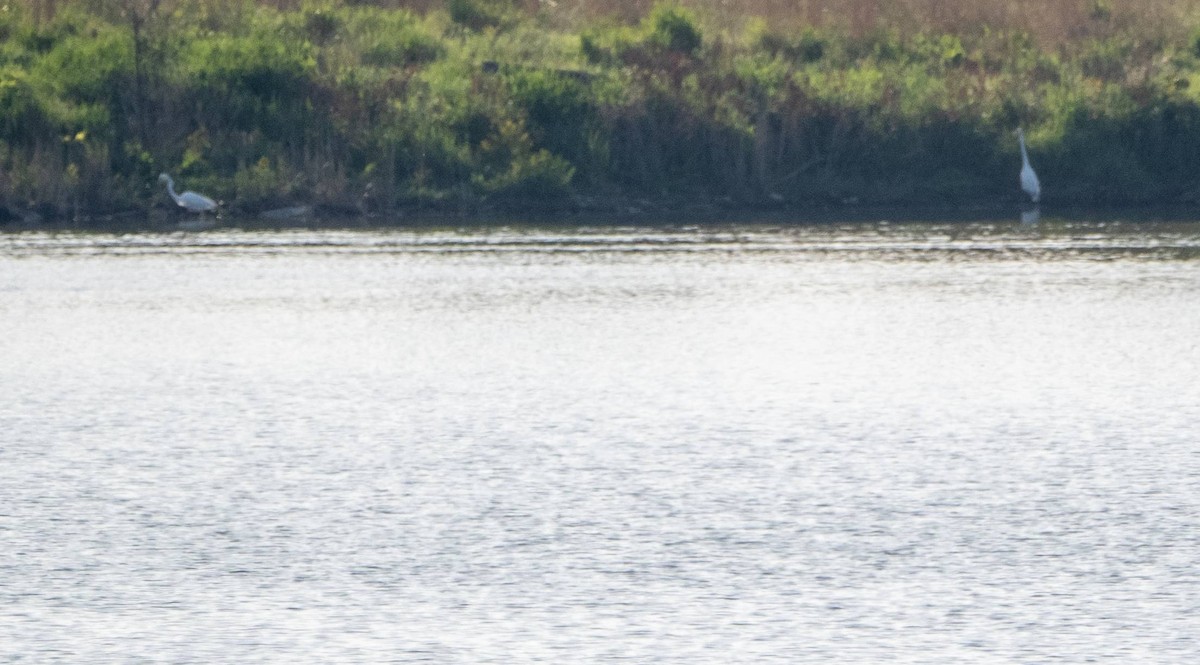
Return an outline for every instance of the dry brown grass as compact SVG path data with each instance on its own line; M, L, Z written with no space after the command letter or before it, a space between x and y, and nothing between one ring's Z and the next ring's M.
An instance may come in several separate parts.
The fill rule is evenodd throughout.
M733 27L750 17L760 18L776 29L785 30L811 26L839 27L860 35L879 28L893 28L905 32L927 31L965 33L978 31L984 26L994 29L1026 32L1045 44L1109 34L1120 31L1147 36L1174 35L1190 26L1200 14L1200 0L1142 0L1136 3L1116 0L681 0L681 4L691 7L718 24ZM544 11L579 21L608 16L631 20L644 15L655 0L544 0L540 3Z
M924 0L679 0L717 25L733 28L742 24L747 18L756 17L783 31L808 26L839 27L859 36L879 28L892 28L908 33L923 31L966 33L978 31L982 28L1027 32L1044 44L1123 32L1144 36L1176 36L1193 25L1200 16L1200 0ZM631 22L645 15L657 0L513 0L531 11L539 11L563 25L575 27L607 16ZM364 4L409 8L422 11L446 5L444 0L349 0ZM260 0L265 3L287 8L299 6L304 0Z
M715 25L735 28L752 16L763 19L774 28L782 31L810 26L839 27L859 35L881 28L891 28L909 33L919 31L970 33L987 26L992 29L1023 31L1045 44L1122 32L1143 36L1177 36L1200 20L1200 0L920 0L680 0L680 4L692 8ZM604 17L633 22L647 13L656 0L510 0L531 12L540 12L563 27L575 27ZM422 12L445 6L447 0L327 0L331 2L411 9ZM15 4L28 6L32 15L44 19L63 6L74 3L102 3L113 0L16 0ZM286 10L296 9L313 0L255 0L258 4ZM170 0L174 3L192 2L208 5L240 3L245 0Z
M1200 0L769 0L678 0L719 25L734 27L751 17L761 18L774 27L785 30L811 26L836 26L860 35L885 26L908 32L924 30L957 33L976 31L982 27L1027 32L1045 43L1108 34L1115 30L1151 35L1170 35L1194 24L1200 16ZM541 12L568 26L607 17L633 22L646 14L658 0L510 0L531 12ZM445 6L447 0L340 0L344 2L424 11ZM306 0L258 0L262 4L288 9L300 7Z

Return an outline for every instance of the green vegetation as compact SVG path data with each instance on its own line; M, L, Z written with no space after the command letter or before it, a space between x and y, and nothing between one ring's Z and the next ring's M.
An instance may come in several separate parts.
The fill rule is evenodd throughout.
M1074 2L1079 14L1052 13L1062 3L1039 3L1058 33L965 12L943 23L903 14L866 11L892 3L846 2L814 19L810 6L782 16L750 2L742 16L723 15L714 3L639 5L619 2L603 14L584 16L516 0L450 0L425 4L366 0L31 0L0 4L0 218L33 208L46 217L82 220L169 203L155 177L163 170L243 213L304 202L347 213L411 210L564 209L639 200L678 205L957 204L1018 199L1016 126L1024 126L1048 202L1083 203L1189 202L1200 198L1200 20L1191 3L1151 2L1140 17L1118 12L1104 1Z

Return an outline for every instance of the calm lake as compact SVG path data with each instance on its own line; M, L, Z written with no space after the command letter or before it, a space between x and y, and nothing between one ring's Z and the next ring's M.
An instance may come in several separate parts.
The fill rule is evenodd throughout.
M108 235L30 232L0 237L0 660L28 662L839 663L1185 663L1200 657L1200 224L1051 221L1015 223L294 231Z

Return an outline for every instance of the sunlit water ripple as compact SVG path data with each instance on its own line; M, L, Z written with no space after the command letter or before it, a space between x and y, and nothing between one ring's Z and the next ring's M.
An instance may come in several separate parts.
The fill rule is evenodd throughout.
M34 232L0 237L0 660L31 662L373 662L1186 663L1200 655L1200 454L1195 433L1200 409L1200 224L1069 223L1036 224L931 224L347 230L108 235Z

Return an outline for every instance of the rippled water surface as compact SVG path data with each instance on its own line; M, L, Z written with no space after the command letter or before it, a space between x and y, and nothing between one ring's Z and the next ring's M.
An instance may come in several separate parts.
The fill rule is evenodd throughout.
M0 658L28 662L879 663L1195 662L1200 650L1200 224L1044 223L1002 224L279 232L158 235L14 234L0 237Z

